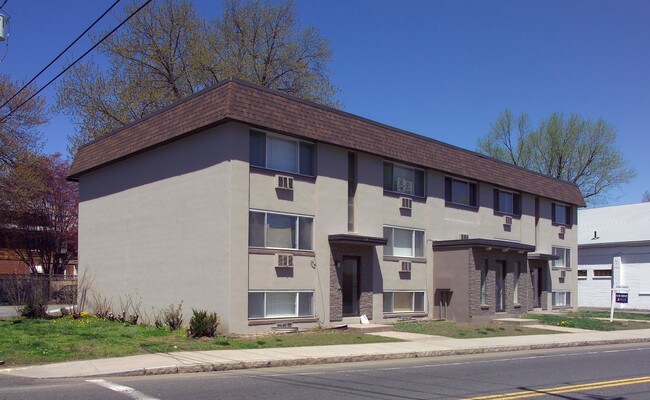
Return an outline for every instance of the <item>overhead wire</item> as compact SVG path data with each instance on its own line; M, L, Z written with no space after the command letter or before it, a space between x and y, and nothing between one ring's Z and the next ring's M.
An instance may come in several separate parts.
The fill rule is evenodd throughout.
M140 11L149 4L153 0L147 0L138 8L134 11L125 19L119 24L105 35L96 43L79 57L69 65L37 91L11 111L5 116L0 119L0 123L4 122L7 118L41 92L47 87L71 68L78 62L100 45L104 41Z
M24 90L32 83L74 45L91 29L107 14L122 0L117 0L105 11L72 42L51 61L43 68L31 79L25 84L15 93L7 100L0 106L0 110L3 108ZM3 4L0 9L5 5Z

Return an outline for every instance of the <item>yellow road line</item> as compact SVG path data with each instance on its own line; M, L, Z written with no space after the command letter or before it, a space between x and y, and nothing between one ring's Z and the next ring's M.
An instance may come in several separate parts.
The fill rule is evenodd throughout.
M644 383L650 383L650 376L642 376L644 377L631 378L614 380L567 386L541 389L532 389L527 391L523 391L475 397L466 400L486 400L490 399L509 400L519 399L572 392L605 388Z

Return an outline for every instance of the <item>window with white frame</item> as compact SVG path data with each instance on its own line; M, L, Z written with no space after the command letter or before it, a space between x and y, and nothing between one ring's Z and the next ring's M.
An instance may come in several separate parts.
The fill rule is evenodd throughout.
M565 291L558 291L552 293L552 298L553 306L561 307L564 306L570 306L571 304L571 292Z
M384 313L418 312L425 312L425 292L411 291L391 291L383 293L383 299Z
M445 177L445 198L446 202L461 205L473 207L478 207L477 183L449 177Z
M571 225L571 214L572 208L568 205L556 203L552 203L552 220L554 224L563 225Z
M309 291L252 291L248 293L248 319L261 318L303 317L310 317L314 316L313 303L313 292Z
M424 231L412 229L388 226L384 226L384 237L387 241L387 243L384 247L384 255L387 256L424 258Z
M259 131L251 131L250 136L250 164L254 166L285 172L311 176L314 176L315 154L315 145L312 143L281 135L264 133Z
M494 189L494 208L498 213L514 215L521 215L521 197L519 193L517 193L500 189Z
M384 190L415 196L424 197L425 195L425 174L423 170L392 163L388 162L384 162Z
M552 268L558 268L571 269L571 249L569 248L559 247L553 246L552 251L553 255L559 256L559 259L552 261Z
M260 247L286 249L313 250L313 218L305 216L250 210L249 215L249 246L254 247Z

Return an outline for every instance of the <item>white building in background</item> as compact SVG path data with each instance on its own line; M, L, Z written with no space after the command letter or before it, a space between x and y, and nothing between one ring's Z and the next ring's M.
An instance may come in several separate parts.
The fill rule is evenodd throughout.
M650 310L650 202L645 203L579 210L578 249L578 307L611 307L611 289L616 286L628 287L628 304L616 304L617 309L629 309Z

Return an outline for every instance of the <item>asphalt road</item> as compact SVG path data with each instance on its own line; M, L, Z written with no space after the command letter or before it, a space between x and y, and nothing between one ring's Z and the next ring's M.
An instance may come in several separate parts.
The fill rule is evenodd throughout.
M463 398L498 399L586 399L595 400L650 399L650 344L634 344L523 352L356 363L179 375L93 379L51 380L45 381L0 377L0 399L45 399L49 400L104 399L128 400L215 399L310 399L440 399Z

